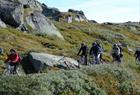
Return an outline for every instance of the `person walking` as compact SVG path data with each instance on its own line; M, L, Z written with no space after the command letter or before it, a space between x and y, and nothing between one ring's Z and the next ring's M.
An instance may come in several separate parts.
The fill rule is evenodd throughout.
M78 54L76 55L80 56L80 61L79 59L80 64L87 65L87 61L88 49L87 45L85 43L81 43L81 48L79 50Z

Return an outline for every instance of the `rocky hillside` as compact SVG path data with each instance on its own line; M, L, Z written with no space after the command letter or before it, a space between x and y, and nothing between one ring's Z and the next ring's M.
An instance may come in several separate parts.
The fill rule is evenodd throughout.
M0 3L0 14L1 12L0 16L1 22L2 24L0 25L1 27L5 27L4 23L8 25L9 26L16 28L24 32L27 32L41 35L45 35L56 36L62 39L63 39L63 37L57 29L50 20L45 17L42 13L42 5L38 2L34 0L4 0L6 1L1 0Z
M55 8L51 8L44 4L42 4L35 0L0 0L0 48L4 48L4 53L0 57L0 75L1 73L0 82L0 95L18 95L140 95L140 79L140 72L139 65L136 65L135 59L133 55L136 49L140 47L140 22L135 22L113 23L107 22L102 24L98 23L94 20L88 20L85 15L83 11L73 10L75 9L69 9L68 12L62 12ZM17 49L21 56L24 57L26 53L30 51L37 52L35 56L36 57L44 55L48 57L52 62L51 55L47 54L53 54L59 56L64 56L73 58L78 59L77 53L81 42L86 42L89 48L91 45L97 39L102 45L104 49L103 59L106 64L102 64L93 66L85 66L75 70L67 70L55 68L48 68L42 71L44 73L27 75L15 76L6 76L2 75L4 65L3 61L6 59L9 49L13 48ZM119 67L114 63L112 63L112 59L110 55L111 48L113 43L121 43L123 47L124 53L123 64ZM39 62L48 61L43 57L40 58ZM56 60L55 56L53 56L56 64L58 59ZM89 60L91 59L89 56Z

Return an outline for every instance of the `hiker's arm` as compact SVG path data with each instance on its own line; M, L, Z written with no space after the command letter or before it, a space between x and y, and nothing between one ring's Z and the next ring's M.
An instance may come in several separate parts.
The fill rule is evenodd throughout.
M79 55L81 53L82 49L81 47L77 55Z

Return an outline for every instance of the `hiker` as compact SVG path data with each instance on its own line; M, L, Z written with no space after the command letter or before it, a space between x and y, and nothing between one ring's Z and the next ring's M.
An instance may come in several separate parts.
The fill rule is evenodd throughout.
M81 47L77 55L79 56L80 54L80 60L79 60L81 64L86 65L87 65L87 60L88 48L86 44L85 43L81 43Z
M121 52L120 47L116 44L114 44L112 48L112 52L111 53L113 60L113 62L116 61L120 63L121 63L121 57L120 56Z
M16 74L17 73L17 69L19 64L21 60L20 56L19 55L15 49L11 49L10 52L10 54L5 62L7 65L12 66L14 67L14 71L11 73Z
M140 49L137 49L135 52L134 56L135 56L136 61L140 61Z
M92 45L91 49L90 50L90 55L94 56L93 57L93 64L99 64L101 62L102 54L103 50L100 44L96 42L95 41Z

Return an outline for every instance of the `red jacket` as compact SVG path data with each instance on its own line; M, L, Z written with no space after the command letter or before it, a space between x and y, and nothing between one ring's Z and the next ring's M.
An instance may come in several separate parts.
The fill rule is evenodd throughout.
M7 60L6 61L6 62L11 61L13 63L18 63L22 60L21 59L18 53L14 54L11 54L9 55Z

